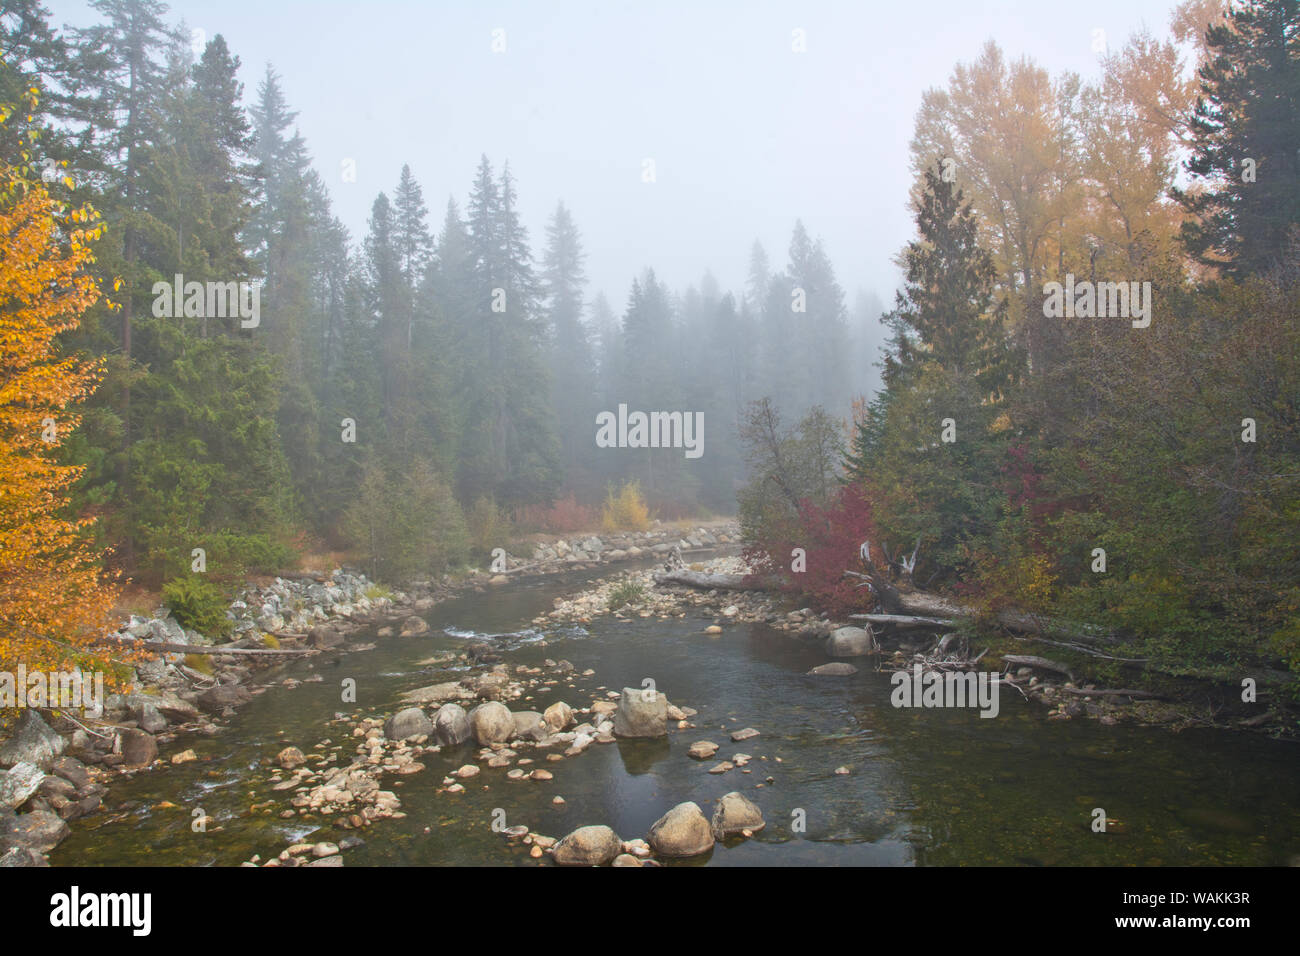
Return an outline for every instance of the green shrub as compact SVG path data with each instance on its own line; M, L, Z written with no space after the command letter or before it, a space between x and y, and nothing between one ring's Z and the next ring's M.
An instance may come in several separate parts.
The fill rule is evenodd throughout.
M173 617L183 626L209 636L216 636L225 630L229 623L225 613L228 601L222 590L214 584L191 577L173 579L162 587L162 596L165 603L171 610Z
M608 600L608 607L612 612L631 604L639 603L645 596L645 586L639 582L631 579L624 579L612 591Z

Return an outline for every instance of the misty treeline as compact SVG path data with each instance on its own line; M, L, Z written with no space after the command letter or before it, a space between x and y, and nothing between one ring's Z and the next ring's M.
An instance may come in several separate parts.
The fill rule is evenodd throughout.
M844 613L873 603L860 578L864 542L873 565L907 585L950 589L988 612L1014 607L1053 617L1073 632L1111 635L1090 650L1111 659L1147 661L1168 671L1238 680L1284 666L1300 674L1300 178L1300 6L1293 0L1259 0L1235 5L1225 20L1220 3L1185 3L1173 13L1173 35L1195 51L1197 71L1190 77L1178 47L1141 34L1104 58L1101 79L1089 84L1068 73L1054 76L1028 58L1008 63L994 43L923 98L912 144L916 237L900 254L906 283L889 315L881 392L858 410L850 441L819 411L795 422L760 402L745 417L743 432L754 475L739 497L751 557L794 591ZM1099 298L1076 292L1074 318L1055 317L1048 284L1152 283L1150 325L1136 317L1097 318Z
M32 86L40 93L35 113L12 118L6 160L28 162L71 201L93 201L109 227L93 267L108 295L64 342L65 350L104 358L105 377L63 453L87 469L72 507L98 515L98 533L118 566L151 584L191 572L193 548L204 548L208 575L228 579L285 566L295 549L351 548L380 573L435 572L509 543L510 528L591 529L608 487L635 480L653 511L666 519L733 510L742 467L735 427L744 404L766 393L793 415L819 403L847 417L851 392L869 390L880 304L861 294L851 316L824 249L797 223L783 267L755 243L747 287L740 296L722 291L710 275L678 294L648 269L631 282L626 301L612 301L588 288L582 235L573 215L559 202L536 249L519 218L517 184L507 162L466 171L468 196L432 210L409 166L374 200L366 234L355 239L331 212L330 187L315 169L278 75L269 67L248 104L237 76L240 61L218 34L198 51L157 0L93 0L87 13L95 25L59 32L36 0L7 0L0 9L0 102L14 102ZM680 449L598 449L595 417L622 404L635 411L703 412L703 455L689 460ZM155 314L155 283L174 281L259 283L259 317Z

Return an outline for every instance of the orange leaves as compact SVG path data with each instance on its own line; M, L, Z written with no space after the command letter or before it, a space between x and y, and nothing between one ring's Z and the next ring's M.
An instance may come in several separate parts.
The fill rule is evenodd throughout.
M72 408L94 391L100 376L98 364L60 356L57 335L76 328L83 312L100 297L86 266L93 260L87 243L99 234L98 214L87 205L65 212L42 185L12 167L0 167L0 669L11 669L20 662L48 669L88 663L87 642L105 630L117 591L105 581L101 561L87 537L92 521L67 513L67 492L83 469L59 463L56 451L80 420Z

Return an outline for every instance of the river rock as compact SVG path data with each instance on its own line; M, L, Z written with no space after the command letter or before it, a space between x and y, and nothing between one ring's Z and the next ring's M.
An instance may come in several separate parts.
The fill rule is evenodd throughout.
M835 662L815 666L806 673L811 676L850 676L857 673L857 668L851 664L843 662Z
M553 858L556 864L570 866L600 866L610 862L619 855L622 849L622 841L609 826L598 825L580 827L559 841L554 847Z
M430 629L428 623L422 618L412 615L403 621L400 634L403 636L411 636L421 634L426 632Z
M70 829L65 821L56 814L47 810L35 810L21 815L0 813L0 846L14 847L40 854L47 852L69 835Z
M718 745L710 741L697 741L691 745L688 751L688 756L693 758L702 760L711 758L715 755L718 749Z
M521 711L511 713L515 726L513 737L537 742L544 738L549 731L549 726L541 714L535 711Z
M312 626L308 632L308 641L311 647L322 649L328 649L336 647L343 643L343 635L333 627L325 625Z
M543 716L547 724L555 731L562 731L573 724L574 720L572 709L566 702L559 701L546 708Z
M34 763L20 762L8 770L0 774L0 810L7 810L15 808L23 803L39 789L46 776Z
M431 734L434 729L434 724L420 707L410 707L400 711L388 719L384 725L384 735L388 740L399 741Z
M465 689L457 682L446 682L415 689L402 694L402 700L408 703L417 704L440 703L457 700L466 694Z
M227 707L235 707L249 702L253 697L246 688L238 685L219 685L210 688L198 696L197 701L198 705L206 711L213 713L220 713Z
M825 652L828 656L841 658L867 656L875 649L874 636L869 628L848 626L835 629L825 640Z
M468 717L471 731L477 743L482 747L495 742L506 743L515 732L515 723L510 711L504 704L493 701L478 705L470 711Z
M167 727L167 720L153 703L146 701L134 708L135 719L139 727L149 733L159 733Z
M463 707L455 703L449 703L443 705L437 712L433 721L435 735L442 746L457 746L465 743L472 738L472 730L468 716Z
M158 748L156 739L150 734L144 731L128 729L123 731L121 735L121 750L124 766L130 768L138 768L148 766L158 757Z
M280 751L276 758L276 760L282 768L291 770L306 763L306 758L300 749L294 746L289 746Z
M624 687L614 715L614 734L619 737L658 737L667 735L667 698L660 692L649 689L643 690Z
M760 732L751 727L747 727L735 732L731 736L732 742L741 742L759 736Z
M66 745L64 738L51 729L34 710L25 709L9 738L0 747L0 766L11 767L19 763L35 764L40 769L48 769L56 757L62 754Z
M764 828L765 822L757 805L740 793L733 791L720 798L714 813L711 824L712 833L718 841L745 830L756 832Z
M709 823L696 803L688 801L678 804L652 825L646 840L658 855L668 857L685 857L694 856L709 850L715 842Z

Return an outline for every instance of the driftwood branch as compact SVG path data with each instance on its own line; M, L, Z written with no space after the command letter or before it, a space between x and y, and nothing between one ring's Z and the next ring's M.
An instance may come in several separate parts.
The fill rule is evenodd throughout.
M656 585L672 583L700 589L743 590L762 590L767 586L763 581L750 579L748 575L726 574L713 574L682 569L669 572L656 573L653 578Z
M864 620L873 624L890 625L900 628L923 627L952 628L956 626L956 622L952 619L909 615L887 614L854 614L849 616L851 620Z

